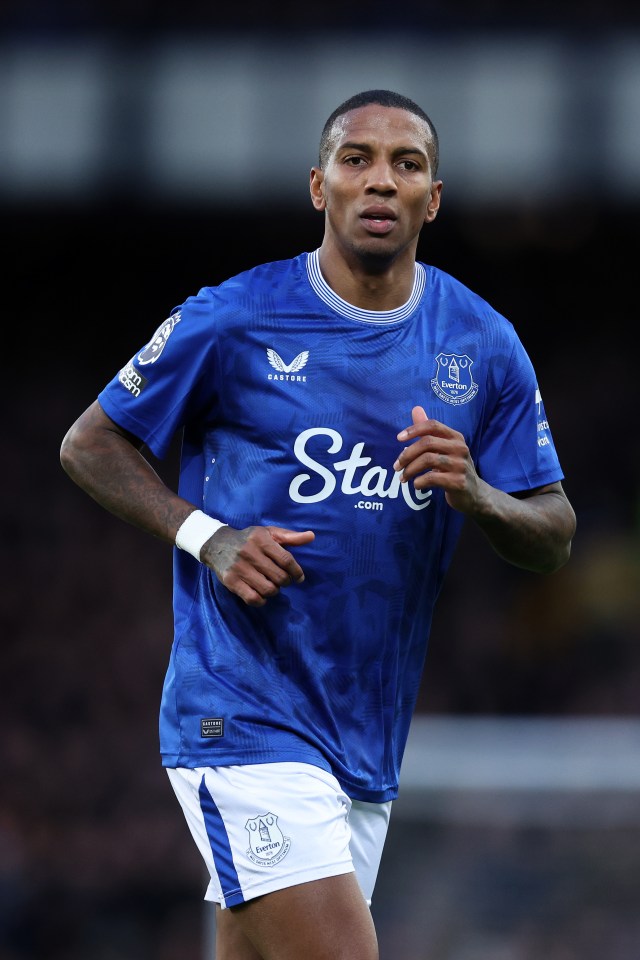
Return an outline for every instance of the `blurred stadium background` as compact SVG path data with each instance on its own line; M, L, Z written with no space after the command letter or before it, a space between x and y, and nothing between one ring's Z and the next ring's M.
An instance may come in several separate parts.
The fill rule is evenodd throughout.
M107 516L70 483L58 466L58 446L67 427L173 307L198 288L260 261L290 256L319 244L322 225L307 199L307 171L314 162L320 127L336 103L357 90L387 85L417 99L431 115L442 137L443 208L422 239L420 257L458 276L515 323L534 361L579 523L572 562L553 578L535 577L501 565L471 529L465 532L438 610L420 701L374 905L383 958L400 960L638 960L640 953L640 574L637 400L637 237L640 226L640 10L619 2L426 2L407 10L374 0L366 6L217 5L201 2L3 0L0 10L0 208L3 226L3 368L7 405L3 438L0 749L0 960L213 960L210 917L201 903L205 879L157 756L157 709L170 640L170 556L165 548ZM176 452L157 469L172 480Z

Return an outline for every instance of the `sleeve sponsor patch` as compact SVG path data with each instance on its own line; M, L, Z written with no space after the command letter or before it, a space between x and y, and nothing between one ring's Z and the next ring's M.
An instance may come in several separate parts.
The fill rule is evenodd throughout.
M118 380L132 396L137 398L145 387L148 381L134 366L132 361L131 361L121 369L119 373Z

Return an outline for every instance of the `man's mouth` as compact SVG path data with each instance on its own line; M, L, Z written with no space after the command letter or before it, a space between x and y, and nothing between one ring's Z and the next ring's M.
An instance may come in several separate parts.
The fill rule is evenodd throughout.
M395 216L391 212L385 211L366 211L361 215L361 219L368 231L380 235L385 234L392 230L396 220Z

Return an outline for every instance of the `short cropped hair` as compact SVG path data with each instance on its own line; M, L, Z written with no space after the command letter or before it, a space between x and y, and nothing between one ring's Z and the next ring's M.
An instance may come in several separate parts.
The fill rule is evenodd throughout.
M429 156L433 177L437 173L439 162L439 144L438 135L434 124L427 114L419 105L409 98L393 91L381 89L374 89L356 94L347 99L330 114L323 128L320 140L319 155L320 168L324 168L328 161L331 150L331 136L333 127L336 120L349 111L372 104L403 109L421 118L426 124L431 136Z

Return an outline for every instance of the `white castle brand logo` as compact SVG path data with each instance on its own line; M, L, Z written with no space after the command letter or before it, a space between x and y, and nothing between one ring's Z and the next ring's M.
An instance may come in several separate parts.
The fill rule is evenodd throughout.
M276 374L269 374L267 379L274 380L286 380L306 382L306 375L299 376L299 371L305 367L309 358L309 350L301 351L290 363L286 364L278 353L271 348L267 348L267 356L269 363L277 372Z
M337 487L338 475L342 475L340 487L341 493L348 496L357 495L368 498L384 498L395 499L402 495L406 503L412 510L421 511L431 504L432 491L419 491L410 483L401 484L401 474L390 468L372 465L372 458L364 455L364 442L355 443L348 458L335 461L330 469L313 459L306 450L307 443L314 437L326 437L330 442L326 449L329 454L339 453L343 445L343 438L337 431L330 428L311 428L302 432L297 438L294 445L294 453L299 462L313 472L295 475L289 487L289 496L295 503L316 503L328 499ZM318 489L318 477L323 485Z

